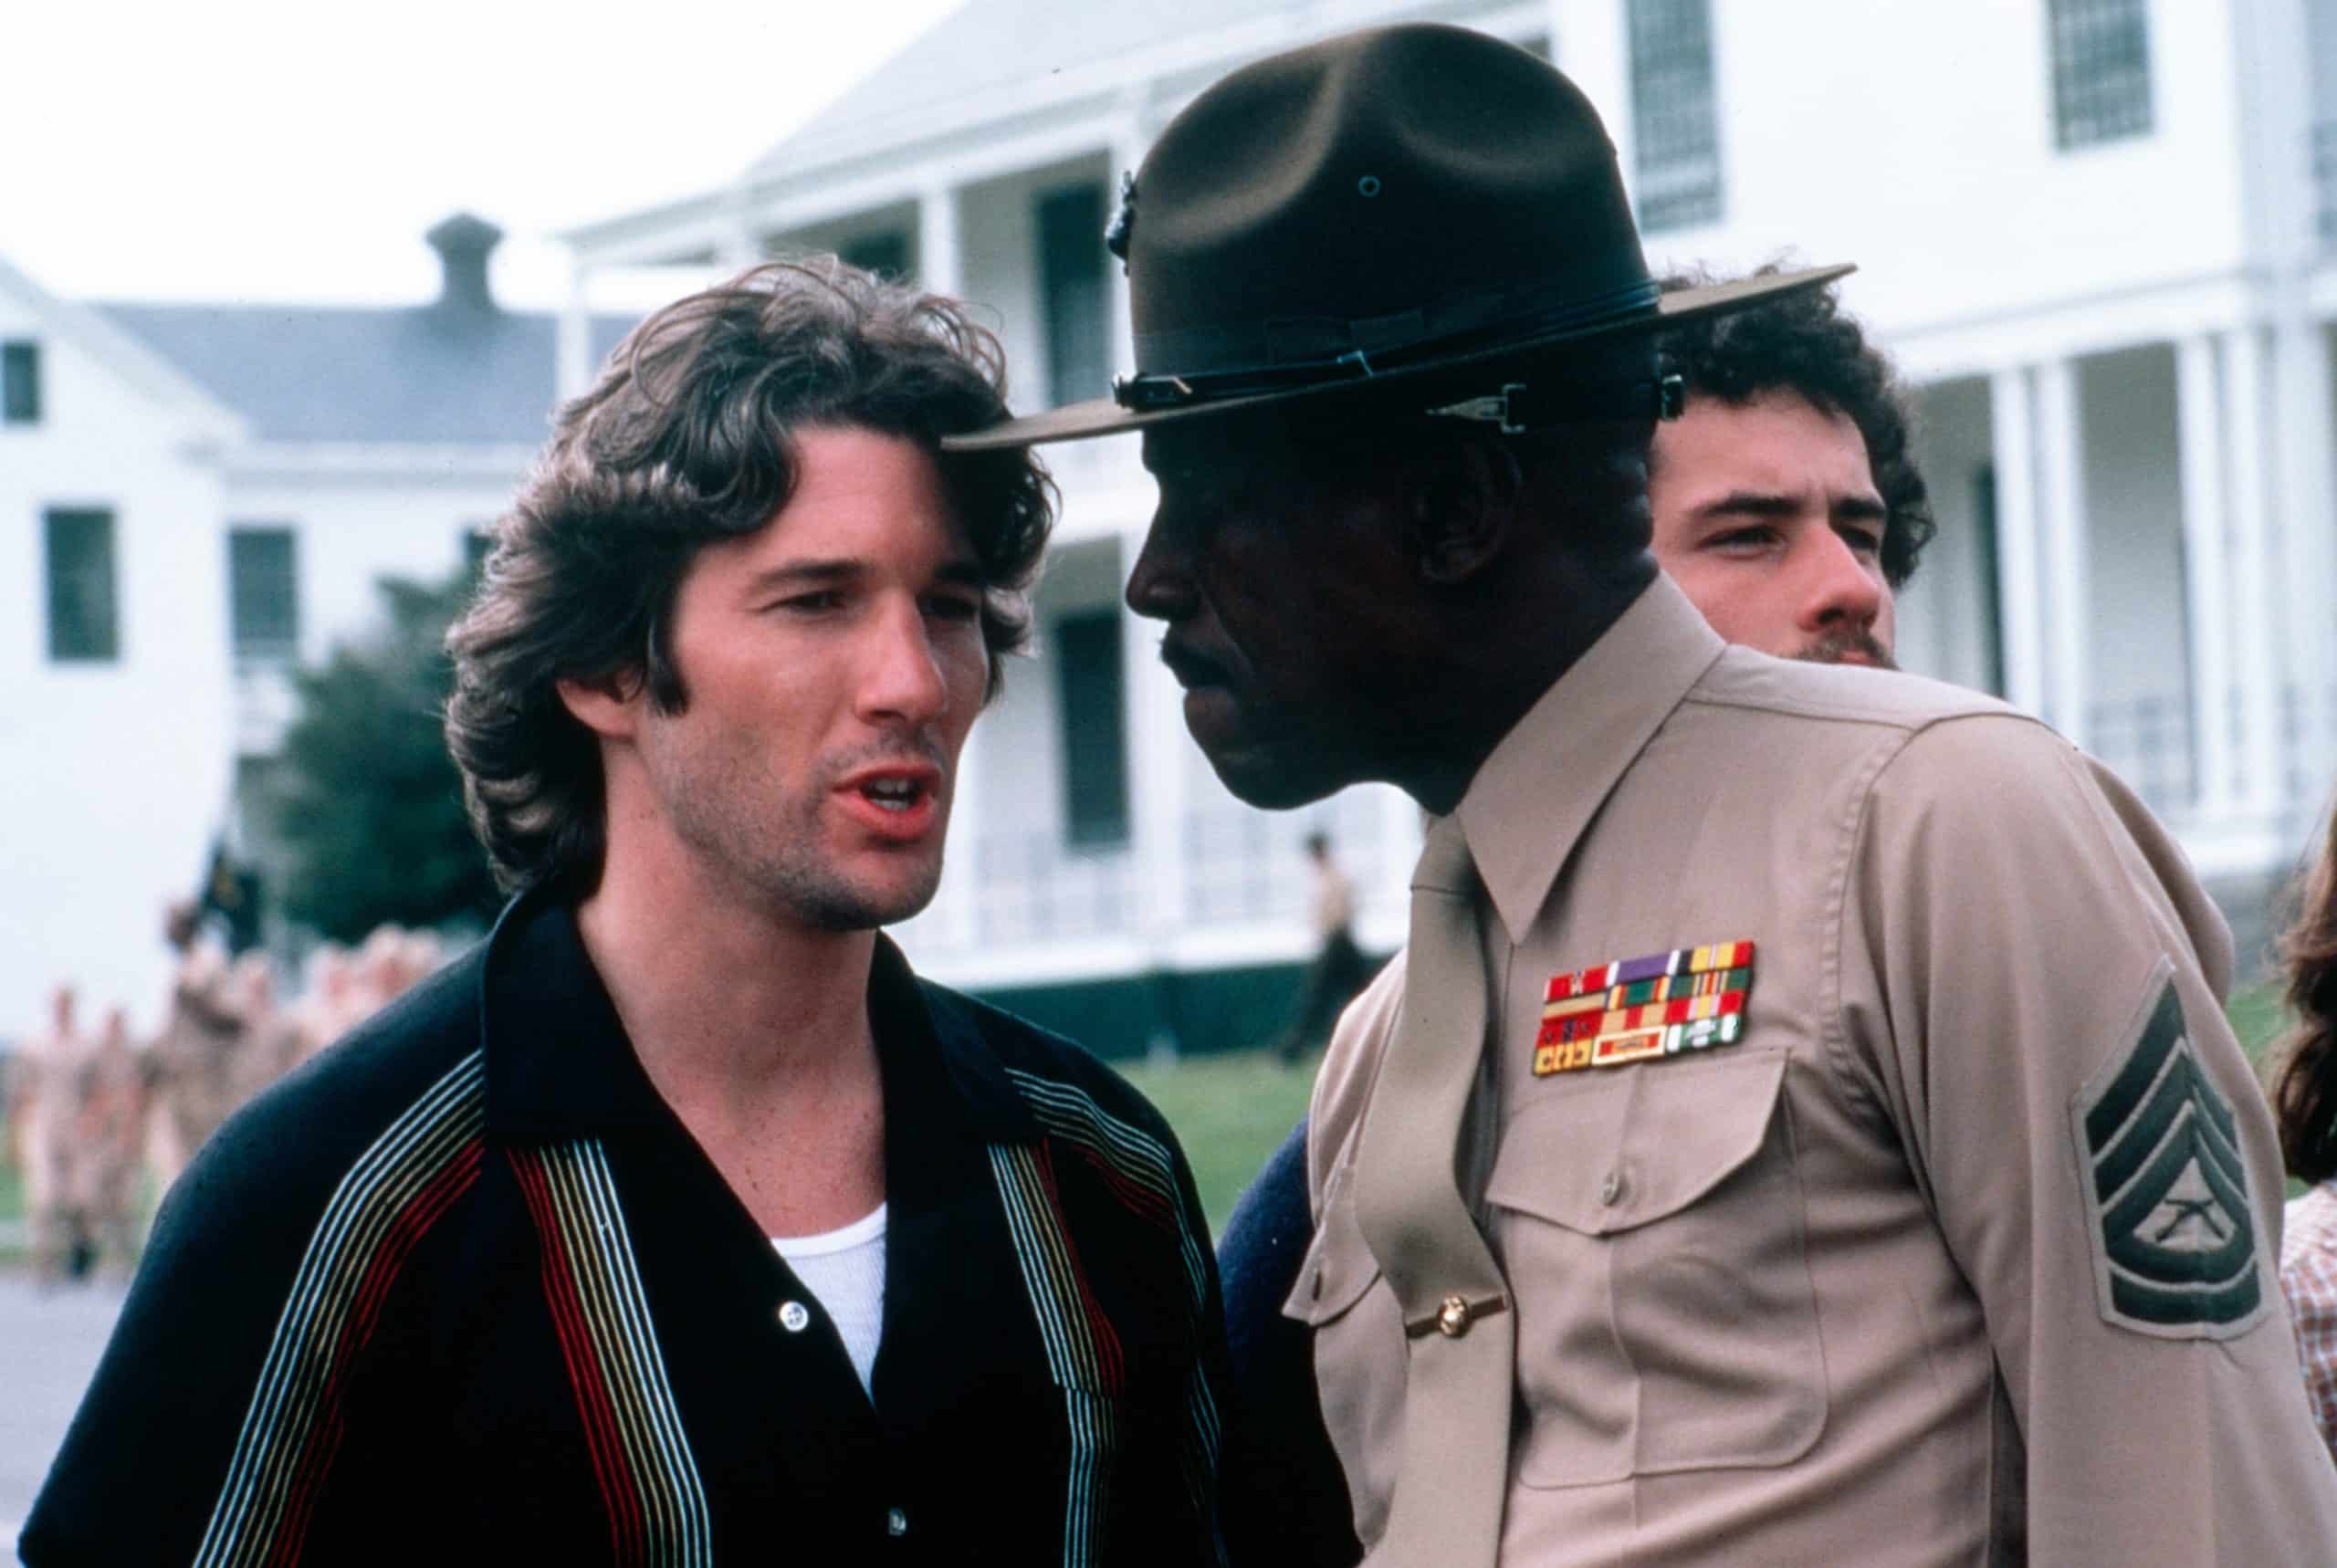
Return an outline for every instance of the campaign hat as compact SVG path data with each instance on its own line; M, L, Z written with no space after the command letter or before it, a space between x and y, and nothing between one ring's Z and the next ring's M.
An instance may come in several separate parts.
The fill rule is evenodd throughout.
M1408 24L1348 33L1253 62L1204 90L1166 127L1127 187L1112 246L1126 261L1137 374L1116 380L1113 393L947 439L952 450L1031 445L1364 392L1438 391L1483 372L1484 395L1441 409L1519 428L1571 417L1676 411L1677 385L1588 385L1555 369L1537 384L1505 382L1495 371L1607 340L1736 309L1839 277L1849 267L1810 268L1663 293L1647 268L1612 144L1587 96L1535 54L1487 35L1443 24Z

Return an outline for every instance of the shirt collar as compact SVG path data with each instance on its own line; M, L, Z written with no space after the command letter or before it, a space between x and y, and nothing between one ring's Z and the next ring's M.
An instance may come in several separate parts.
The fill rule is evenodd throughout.
M1668 576L1659 574L1638 599L1522 717L1483 764L1456 810L1479 873L1513 944L1523 943L1566 860L1598 809L1648 742L1726 646Z
M481 1033L487 1057L487 1126L490 1136L511 1142L553 1142L671 1123L672 1114L644 1071L577 928L572 904L544 889L514 899L490 936L481 986ZM1038 1136L1035 1124L963 999L917 979L896 945L879 935L871 972L868 1004L882 1065L888 1121L896 1127L938 1118L967 1126L982 1141L1027 1142Z

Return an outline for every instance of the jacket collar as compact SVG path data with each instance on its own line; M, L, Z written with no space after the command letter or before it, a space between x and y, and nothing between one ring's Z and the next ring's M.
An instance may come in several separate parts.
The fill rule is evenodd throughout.
M556 1142L671 1124L673 1115L646 1075L580 936L572 904L551 891L538 888L508 904L488 939L481 982L480 1027L487 1060L487 1127L490 1136L512 1143ZM898 1127L936 1118L967 1126L982 1141L1028 1142L1039 1135L1036 1124L962 998L917 979L896 945L880 935L871 972L868 1003L883 1074L888 1122Z
M1567 859L1601 805L1654 735L1726 646L1668 576L1659 574L1640 597L1514 727L1482 766L1456 810L1480 876L1513 944L1524 942Z

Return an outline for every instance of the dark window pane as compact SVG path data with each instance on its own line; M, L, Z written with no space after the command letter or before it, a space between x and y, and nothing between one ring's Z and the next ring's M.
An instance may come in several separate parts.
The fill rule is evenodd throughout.
M2149 133L2153 124L2147 26L2143 0L2050 0L2049 17L2056 142L2064 150Z
M1643 230L1655 231L1717 221L1722 212L1722 188L1709 0L1630 0L1629 16L1635 169L1640 225Z
M1042 197L1037 207L1051 401L1059 403L1100 396L1109 389L1110 356L1104 193L1100 186L1085 185Z
M35 423L41 419L40 355L38 344L28 341L10 341L0 345L0 421L9 423Z
M863 235L845 243L840 253L841 258L852 266L889 279L898 280L907 277L909 271L907 238L901 231L882 231Z
M232 648L236 660L252 662L288 663L297 659L299 632L296 535L286 527L243 527L231 529L229 537Z
M113 513L100 509L51 509L45 514L50 658L55 662L112 661L119 657Z
M1117 612L1104 611L1064 617L1055 624L1068 841L1076 847L1125 844L1128 837L1128 805L1121 632Z

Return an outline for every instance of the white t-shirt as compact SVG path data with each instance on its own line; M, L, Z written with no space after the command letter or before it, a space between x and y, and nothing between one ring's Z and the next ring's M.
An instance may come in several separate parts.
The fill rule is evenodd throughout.
M771 1239L777 1252L825 1311L835 1326L865 1390L869 1390L881 1333L885 1280L885 1240L888 1207L881 1203L871 1215L838 1229L812 1236Z

